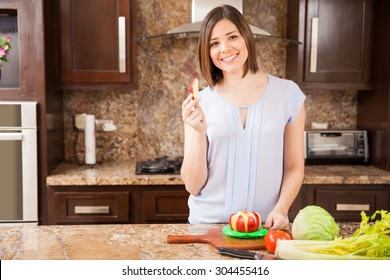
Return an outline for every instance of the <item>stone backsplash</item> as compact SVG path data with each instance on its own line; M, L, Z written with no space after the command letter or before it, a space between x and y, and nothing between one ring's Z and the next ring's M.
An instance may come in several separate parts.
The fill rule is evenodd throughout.
M164 155L178 156L183 154L183 126L181 118L181 104L187 94L187 89L192 77L199 75L196 59L197 38L158 38L147 40L141 40L146 37L163 34L170 29L191 21L191 0L180 1L172 0L159 1L137 0L137 55L138 89L131 91L122 90L104 91L66 91L64 98L65 159L73 162L75 147L80 161L84 162L84 135L81 131L78 136L73 130L73 115L81 113L94 114L97 119L111 119L118 128L115 132L96 132L97 162L118 161L137 158L142 160ZM330 128L347 129L356 128L357 112L357 94L353 91L317 91L307 91L306 110L307 114L306 129L311 129L311 122L329 122ZM287 0L244 0L244 14L250 24L260 27L278 37L285 37L287 5ZM266 71L278 77L285 77L285 41L275 38L255 39L260 65ZM204 82L201 78L200 87L205 87Z

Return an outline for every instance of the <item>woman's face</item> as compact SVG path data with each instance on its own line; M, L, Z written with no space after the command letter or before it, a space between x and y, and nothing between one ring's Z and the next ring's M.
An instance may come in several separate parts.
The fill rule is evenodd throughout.
M212 31L209 44L210 44L210 55L211 59L215 66L222 70L224 73L237 74L241 74L243 70L243 67L248 57L248 51L244 39L241 35L237 28L231 21L226 19L223 19L217 22Z

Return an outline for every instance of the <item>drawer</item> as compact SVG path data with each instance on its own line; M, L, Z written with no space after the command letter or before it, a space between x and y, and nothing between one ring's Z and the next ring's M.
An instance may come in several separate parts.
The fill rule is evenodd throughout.
M54 206L55 210L54 217L56 224L63 224L114 223L124 223L129 221L129 192L59 192L53 194L54 200Z
M172 190L168 191L143 191L143 203L144 222L150 223L157 222L179 222L177 223L187 222L188 218L189 210L187 202L189 194L185 191L175 191Z
M387 190L325 190L317 189L315 192L315 204L324 208L338 221L361 222L361 211L365 211L367 215L371 215L375 210L388 209L389 193Z

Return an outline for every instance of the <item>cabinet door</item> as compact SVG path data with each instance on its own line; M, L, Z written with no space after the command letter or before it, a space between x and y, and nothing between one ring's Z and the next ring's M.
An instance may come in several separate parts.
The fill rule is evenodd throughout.
M289 0L288 5L289 12L288 23L288 37L299 40L303 44L289 48L287 52L287 78L291 78L303 87L310 88L343 89L364 89L371 88L371 48L373 0Z
M309 205L308 201L307 190L308 189L307 186L303 185L300 190L300 191L297 196L290 208L288 214L289 221L292 223L299 212L302 209L308 205Z
M0 3L0 36L9 36L11 40L11 49L7 57L8 62L0 62L4 65L0 69L0 100L12 101L17 100L32 100L37 101L44 100L45 86L45 52L44 41L43 18L43 0L34 1L24 0L2 0Z
M143 193L143 208L144 218L143 222L148 223L159 222L157 223L166 222L179 222L183 223L187 222L188 218L189 210L187 203L189 194L185 191L179 190L167 190L169 191L161 190L144 190Z
M61 42L62 82L71 87L83 86L96 87L104 86L113 87L134 87L135 71L135 26L134 1L128 0L60 0L60 9L61 21L60 25L61 33Z
M375 21L374 44L375 48L374 65L375 90L368 92L358 92L357 107L358 116L357 117L357 128L367 130L370 136L370 159L371 165L390 171L390 79L390 19L389 15L390 7L390 1L386 0L377 0L375 3Z

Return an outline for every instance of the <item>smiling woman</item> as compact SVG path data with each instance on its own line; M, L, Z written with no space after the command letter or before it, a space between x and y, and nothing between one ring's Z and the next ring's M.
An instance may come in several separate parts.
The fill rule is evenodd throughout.
M221 45L218 40L226 39L244 41L245 46L241 46L240 50L247 52L248 59L244 65L243 74L244 76L249 71L256 73L259 69L256 59L256 52L255 43L253 39L253 34L243 16L234 8L230 6L224 6L227 7L231 7L231 9L224 9L222 13L220 9L213 9L208 15L209 21L203 21L199 35L198 56L202 74L209 85L215 85L219 80L223 78L222 70L215 65L216 64L209 63L209 54L212 60L211 52L215 53L214 47ZM208 28L213 27L213 29L206 29L206 23ZM242 47L246 48L244 51Z
M303 144L305 113L303 105L305 96L294 82L278 78L261 71L257 63L254 37L248 24L241 13L232 6L224 5L212 9L205 17L200 28L198 48L198 57L201 73L209 85L199 93L199 98L193 99L190 94L182 104L182 112L184 123L184 156L181 173L187 189L191 194L189 198L190 213L189 218L190 223L226 223L232 213L239 211L258 212L265 220L265 227L271 229L281 229L289 227L287 213L302 184L304 167Z
M241 65L245 64L248 58L248 52L244 38L242 37L237 28L231 21L225 19L218 22L215 26L212 33L210 41L210 56L212 61L215 66L223 71L228 72L241 74L242 69ZM232 30L226 33L225 34L226 30Z

